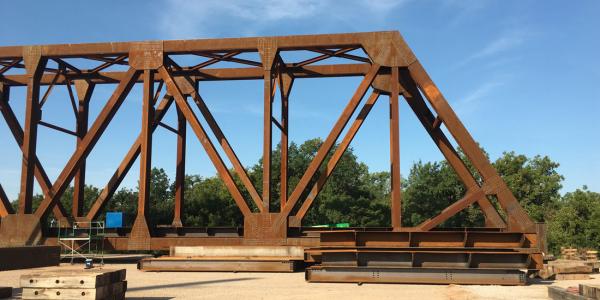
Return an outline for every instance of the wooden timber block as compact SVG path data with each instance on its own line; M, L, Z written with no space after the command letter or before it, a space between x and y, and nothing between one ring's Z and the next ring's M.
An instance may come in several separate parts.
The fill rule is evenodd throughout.
M572 274L556 274L555 277L556 280L585 280L590 279L590 278L589 274L574 274L570 273Z
M124 299L125 294L127 287L127 282L125 281L118 282L95 288L23 288L22 293L22 299L98 299Z
M538 272L538 276L542 279L546 280L552 278L555 274L552 269L552 268L547 265L544 265L544 268L542 269Z
M585 261L584 264L591 267L593 273L598 273L600 269L600 261Z
M70 270L46 272L39 272L21 275L20 280L20 284L22 288L39 288L70 289L74 288L85 289L95 288L108 285L119 282L124 281L126 277L126 269L110 270L88 269L90 270Z
M555 300L588 300L587 298L576 293L572 293L560 287L554 286L549 286L548 289L548 298Z
M572 274L576 273L580 274L585 273L592 273L592 267L584 264L567 264L563 265L556 265L552 266L553 272L557 274Z
M0 299L2 299L12 297L12 287L0 287Z
M600 300L600 285L595 285L579 284L579 294L585 297L596 300Z

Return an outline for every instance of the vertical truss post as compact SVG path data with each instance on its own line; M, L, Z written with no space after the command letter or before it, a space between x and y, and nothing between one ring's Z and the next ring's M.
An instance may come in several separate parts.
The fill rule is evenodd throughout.
M32 46L23 48L23 56L27 73L28 82L27 85L26 111L24 133L21 181L19 199L19 214L28 214L32 213L32 203L34 180L36 150L37 136L37 126L41 116L41 112L39 103L40 81L46 62L41 56L41 47L37 46Z
M156 70L163 65L163 55L162 42L141 42L133 45L129 55L129 63L132 68L143 71L142 77L143 85L142 120L140 138L140 170L137 214L131 232L128 247L131 250L145 250L150 248L151 235L148 224L148 217L150 202L150 194L152 147L153 122L155 113L154 102L154 74Z
M83 139L87 133L88 128L89 108L89 103L94 87L94 85L84 80L74 80L78 102L78 106L76 123L77 143L77 147L81 146ZM72 216L76 219L83 216L83 215L85 180L85 175L86 163L84 159L81 163L74 178L74 189L72 211Z
M270 202L272 187L271 182L272 138L272 115L273 93L273 66L277 51L277 47L274 40L270 39L259 39L257 48L260 55L264 72L264 85L263 138L263 176L262 193L264 213L269 213L270 209Z
M281 139L280 146L281 150L280 165L280 212L286 204L288 193L288 148L289 144L288 140L289 128L289 121L288 117L289 105L289 96L293 82L293 77L289 73L281 71L279 74L279 81L281 100Z
M4 100L0 99L0 110L15 140L23 152L23 148L24 133L19 123L16 116L8 103L9 99L9 86L4 86ZM46 173L39 160L36 155L34 163L35 163L35 171L34 175L40 185L40 186L45 197L50 194L52 185ZM55 217L60 220L62 224L68 225L68 220L66 217L66 212L61 202L57 202L53 209ZM0 82L0 93L2 89L2 85Z
M120 184L127 174L140 153L141 143L141 132L135 141L105 186L100 194L92 205L86 217L88 220L92 220L96 218L98 214L107 202L113 195ZM173 96L166 94L156 108L154 121L152 127L153 133L156 128L164 116L173 102Z
M392 67L391 71L390 92L389 98L390 104L390 155L391 177L391 218L393 230L399 231L402 225L401 218L401 179L400 168L399 121L399 105L398 101L399 93L399 72L398 67Z
M150 237L148 222L148 215L150 195L151 164L152 144L152 129L151 129L154 112L153 99L154 91L153 70L145 69L143 73L143 93L141 137L139 190L138 194L137 215L132 230L132 240L142 242L142 245L130 245L130 248L144 248L144 241Z
M186 127L187 125L185 117L179 108L177 108L177 118L178 122L177 133L177 158L176 167L175 190L174 217L172 224L175 227L183 227L181 217L183 213L184 192L185 182L185 169L186 135Z
M279 226L283 221L288 219L288 217L315 174L319 169L333 146L366 93L379 71L380 65L376 64L372 64L370 69L361 82L339 117L325 140L320 147L296 186L292 192L284 208L281 213L274 222L275 226Z

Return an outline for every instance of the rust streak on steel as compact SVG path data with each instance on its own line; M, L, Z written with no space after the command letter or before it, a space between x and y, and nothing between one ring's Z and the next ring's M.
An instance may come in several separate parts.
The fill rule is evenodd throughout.
M390 164L391 168L390 172L391 188L391 217L393 230L397 231L401 230L402 225L401 218L401 191L400 156L400 149L399 110L398 96L400 91L399 88L399 71L397 67L392 68L390 83L389 108L390 130Z
M175 187L174 212L174 217L172 223L173 227L183 227L182 219L184 203L185 179L186 146L186 134L187 124L184 116L180 109L177 109L177 145L176 164Z

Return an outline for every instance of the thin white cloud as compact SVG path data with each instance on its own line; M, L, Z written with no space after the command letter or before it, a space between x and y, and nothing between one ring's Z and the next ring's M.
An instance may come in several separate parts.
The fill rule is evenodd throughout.
M479 0L446 0L441 2L440 9L444 10L449 12L447 14L451 16L448 22L446 26L453 27L460 25L469 20L475 15L479 13L486 8L491 1Z
M481 103L488 97L496 90L506 84L504 80L494 80L485 82L471 91L461 98L453 105L455 109L459 115L465 115L478 109Z
M501 36L496 39L492 41L482 49L471 56L471 59L483 58L497 54L501 52L507 51L515 48L523 44L524 40L524 35L520 32L515 32L517 33L512 33Z
M478 61L486 59L491 60L496 60L498 56L521 47L526 41L528 34L524 31L507 31L490 41L481 48L457 63L456 63L452 69L457 69L475 61Z
M465 104L469 104L477 101L483 98L488 95L495 89L500 86L504 85L504 82L498 81L490 81L492 82L487 82L478 87L469 93L464 97L462 99L459 103Z
M370 14L365 15L365 11L378 13L377 17L392 13L392 10L413 0L383 0L379 1L359 0L340 1L328 0L233 0L226 1L220 0L193 1L187 0L165 0L160 12L157 30L167 39L199 38L206 37L239 36L262 35L269 32L276 31L291 21L306 20L307 22L300 28L293 28L297 30L309 29L313 32L337 24L342 19L368 18Z

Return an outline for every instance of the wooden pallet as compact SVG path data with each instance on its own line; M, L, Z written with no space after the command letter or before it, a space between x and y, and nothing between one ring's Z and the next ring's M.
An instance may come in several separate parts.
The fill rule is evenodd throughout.
M46 272L39 272L22 275L20 279L20 284L23 289L22 294L23 299L124 299L127 286L125 269L112 270L89 269L91 270L70 270Z

